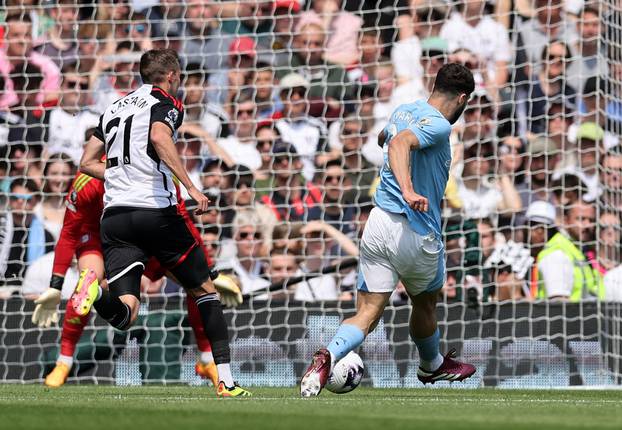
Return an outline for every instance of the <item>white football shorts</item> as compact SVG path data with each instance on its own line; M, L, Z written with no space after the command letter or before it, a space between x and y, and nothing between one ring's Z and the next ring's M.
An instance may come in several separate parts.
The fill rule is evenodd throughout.
M360 264L357 288L362 291L379 293L392 292L400 279L411 297L424 292L430 292L440 289L445 281L445 256L443 243L432 234L423 237L410 228L407 218L403 215L390 213L376 207L371 212L363 233L360 248Z

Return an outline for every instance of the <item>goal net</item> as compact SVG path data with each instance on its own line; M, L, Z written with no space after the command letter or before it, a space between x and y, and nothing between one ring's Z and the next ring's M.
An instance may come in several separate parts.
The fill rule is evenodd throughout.
M42 329L30 323L35 299L49 287L56 245L64 216L76 197L69 191L83 150L105 107L139 87L140 54L151 48L173 48L179 55L182 72L178 98L184 105L184 124L177 135L177 147L195 185L211 199L211 211L193 219L220 272L231 277L244 292L244 304L227 310L235 378L244 386L294 386L313 352L330 340L342 319L354 313L358 272L358 247L385 159L377 138L398 106L429 97L437 71L448 62L462 63L474 74L475 90L449 137L448 182L442 209L443 239L447 274L437 309L443 353L453 348L479 371L460 388L491 386L508 388L613 387L622 384L622 258L620 253L622 196L622 10L618 1L546 0L449 1L445 0L239 0L217 1L141 0L112 2L44 1L35 6L7 0L0 11L0 345L0 381L40 383L57 361L62 325ZM129 332L114 331L99 316L91 319L76 349L70 382L127 385L169 383L206 384L193 370L200 356L187 316L185 293L172 279L143 280L140 316ZM365 382L375 387L417 387L418 352L409 337L410 306L404 286L398 283L380 323L359 349L366 367ZM78 278L78 263L74 260L65 277L61 315ZM424 130L429 123L422 117L410 125Z

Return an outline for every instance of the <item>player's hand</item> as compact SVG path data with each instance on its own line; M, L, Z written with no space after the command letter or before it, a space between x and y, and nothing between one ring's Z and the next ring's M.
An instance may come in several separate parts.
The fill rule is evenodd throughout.
M207 212L210 201L206 196L195 187L191 187L188 191L189 195L196 201L197 207L194 212L197 216Z
M48 328L59 321L59 315L58 308L61 298L61 291L54 288L49 288L34 302L36 306L32 316L32 323L42 327Z
M428 212L428 199L414 192L406 192L402 194L402 195L407 204L414 210L417 211Z
M220 295L221 301L225 306L230 307L236 307L242 303L243 301L242 293L240 287L236 283L233 277L228 275L219 274L217 278L213 282L214 286Z

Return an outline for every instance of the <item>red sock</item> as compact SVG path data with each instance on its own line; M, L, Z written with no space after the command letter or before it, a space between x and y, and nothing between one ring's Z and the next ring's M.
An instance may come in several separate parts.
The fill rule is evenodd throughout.
M60 353L63 355L72 357L75 351L78 342L90 318L90 313L84 316L81 316L77 314L71 305L71 301L67 301L66 312L64 317L61 338L61 346Z
M189 321L191 325L194 332L198 347L199 351L204 352L211 352L211 345L208 339L205 334L203 323L199 310L193 298L187 295L187 305Z

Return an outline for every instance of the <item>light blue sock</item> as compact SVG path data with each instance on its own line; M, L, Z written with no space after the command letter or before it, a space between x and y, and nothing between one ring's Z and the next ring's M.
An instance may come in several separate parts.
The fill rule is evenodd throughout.
M365 338L363 331L359 328L353 325L347 324L342 324L333 338L327 347L328 351L331 353L333 364L335 363L357 347L361 345Z
M440 330L437 328L435 332L430 336L426 338L412 338L418 349L421 361L420 365L424 370L434 371L440 367L443 362L443 358L439 351L440 341Z

